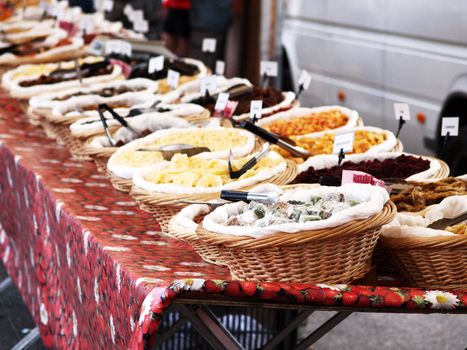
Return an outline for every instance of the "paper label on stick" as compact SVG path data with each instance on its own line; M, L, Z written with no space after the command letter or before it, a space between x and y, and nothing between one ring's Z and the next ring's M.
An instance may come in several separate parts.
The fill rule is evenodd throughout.
M221 111L225 109L229 98L229 93L220 93L218 96L214 109L216 110L214 111Z
M125 5L123 12L128 18L130 18L132 13L134 12L134 10L131 4L126 4L128 5Z
M223 76L225 72L225 62L220 60L218 60L217 62L216 60L215 73L216 75Z
M334 154L339 154L341 149L343 149L343 152L348 153L346 152L351 152L353 149L354 135L354 131L346 133L340 134L334 136L333 153Z
M137 32L143 33L147 33L149 30L149 24L147 20L141 19L141 20L133 22L133 29Z
M107 40L105 44L105 54L108 55L113 53L125 55L127 56L131 56L132 52L132 47L130 43L120 40Z
M102 6L103 11L108 11L106 12L112 11L114 4L113 0L104 0Z
M168 85L173 89L177 88L179 84L180 73L176 71L170 69L168 70L167 81Z
M153 57L149 60L148 69L148 73L151 74L157 71L159 71L163 70L164 64L164 56L160 55L162 56Z
M443 117L442 120L441 132L441 136L446 136L449 131L449 136L458 136L459 130L459 117Z
M232 118L233 115L237 107L239 102L237 101L231 101L229 100L226 104L226 106L224 110L224 117L228 119Z
M343 170L342 173L342 185L351 183L368 184L375 186L379 186L385 188L385 184L384 181L378 179L369 174L365 173L366 172L347 170Z
M202 44L202 52L209 52L213 53L217 50L216 49L217 40L213 38L204 38Z
M402 116L402 119L406 121L410 120L410 111L409 104L405 103L394 103L394 111L395 119L399 121Z
M252 100L250 104L250 118L254 120L260 119L261 118L262 110L262 105L263 101L261 100Z
M133 25L135 26L137 22L144 21L145 21L144 16L144 14L142 10L134 10L129 14L129 18L132 23L133 21Z
M260 75L263 76L265 75L271 77L277 77L278 75L278 63L275 61L261 61L260 66Z
M200 93L203 95L207 94L206 93L207 90L209 94L213 94L217 87L217 83L216 76L209 76L200 79Z
M299 86L303 86L303 90L307 90L309 88L311 81L311 76L308 71L304 70L302 70L299 79Z

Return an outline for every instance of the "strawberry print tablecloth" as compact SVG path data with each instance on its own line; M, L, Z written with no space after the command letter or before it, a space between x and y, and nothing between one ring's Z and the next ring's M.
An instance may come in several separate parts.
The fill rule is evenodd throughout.
M0 93L0 257L31 312L39 328L44 345L51 348L116 349L148 349L156 338L161 317L179 293L187 291L222 294L227 297L239 297L256 302L260 301L327 305L335 307L352 306L356 311L374 308L395 309L399 310L467 312L467 291L426 291L422 289L340 285L311 285L243 282L231 281L229 271L225 268L206 263L187 245L162 234L156 217L139 210L129 195L116 191L103 173L98 172L92 162L75 160L65 148L47 137L39 127L30 125L19 101Z

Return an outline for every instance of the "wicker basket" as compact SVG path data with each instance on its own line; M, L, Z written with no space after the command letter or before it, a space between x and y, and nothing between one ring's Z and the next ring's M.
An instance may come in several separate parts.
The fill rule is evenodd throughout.
M397 142L393 149L392 148L391 152L403 152L403 146L402 142L398 139L397 138Z
M431 237L391 238L382 236L378 245L387 252L406 278L414 285L421 288L460 289L467 289L467 237L462 235L457 236Z
M396 209L392 202L387 202L381 213L364 220L353 221L337 227L291 234L287 233L278 234L259 239L243 236L234 236L210 232L198 225L197 233L202 241L206 244L213 244L217 246L222 259L229 268L233 277L240 280L313 283L348 283L356 279L361 278L370 270L373 251L381 232L381 226L391 221L395 217Z
M449 176L450 172L450 169L447 163L446 164L443 160L431 157L423 157L431 160L436 159L440 164L440 168L437 173L433 174L430 178L430 180L436 179L437 180L443 179Z
M217 265L225 265L221 257L221 255L216 245L206 244L200 239L195 230L194 231L180 226L175 223L173 219L168 222L167 229L168 234L173 237L185 242L193 247L201 257L204 261ZM159 217L159 211L158 214Z
M120 177L117 176L110 172L108 172L108 174L111 183L114 188L122 192L129 193L132 189L132 179L127 179Z
M141 209L153 213L157 213L159 207L164 206L182 208L188 205L186 204L176 202L179 200L200 201L207 201L219 198L220 194L219 192L208 193L204 194L176 194L158 193L149 191L133 186L131 189L130 195L139 203ZM298 173L297 165L291 161L287 161L287 166L285 171L269 179L265 180L265 182L272 183L278 185L285 185L294 180ZM238 190L245 190L258 185L258 183L251 186Z

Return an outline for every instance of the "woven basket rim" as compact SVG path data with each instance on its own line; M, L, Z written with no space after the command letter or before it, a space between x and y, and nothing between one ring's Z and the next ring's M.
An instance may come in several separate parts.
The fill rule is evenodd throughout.
M205 230L202 226L198 224L197 233L203 240L212 244L218 244L232 248L251 249L256 249L272 247L282 247L299 245L316 241L321 241L324 239L332 239L346 235L358 234L360 232L376 228L392 221L396 214L396 206L390 201L388 201L381 212L374 215L372 217L360 220L354 220L342 225L336 227L310 231L304 231L292 234L290 233L279 233L269 236L261 238L255 238L248 236L237 236L225 234L219 234Z
M467 236L463 235L456 235L454 236L424 237L404 237L398 238L381 236L380 238L382 245L388 248L395 250L429 249L452 249L463 248L467 250Z

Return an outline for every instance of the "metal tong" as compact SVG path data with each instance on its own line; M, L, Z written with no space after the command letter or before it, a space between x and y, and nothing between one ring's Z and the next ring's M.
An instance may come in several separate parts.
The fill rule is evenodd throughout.
M274 192L261 193L253 192L236 191L226 190L222 190L220 196L223 201L200 201L180 200L176 200L176 203L187 204L191 205L195 204L200 205L208 205L212 211L217 208L230 202L234 202L243 201L248 203L252 201L260 202L266 204L272 204L277 203L279 199L279 195Z
M158 109L157 106L163 101L159 100L155 100L155 102L148 108L140 109L142 108L136 108L130 109L128 116L132 117L138 115L145 113L152 112L159 112L163 109Z
M107 137L109 142L112 147L115 147L115 143L116 144L110 133L108 125L106 121L106 119L101 109L99 107L97 111L98 112L101 122L102 122L105 134Z
M268 142L275 144L280 147L286 150L293 155L305 159L309 158L311 155L309 152L294 145L289 142L285 139L258 126L248 121L244 121L237 124L239 126L251 132L260 137Z
M266 156L269 152L270 148L269 143L265 143L262 148L260 152L259 152L242 166L240 170L234 171L232 165L233 159L233 155L231 150L230 149L229 156L228 164L229 174L231 179L236 179L240 177L257 164L259 160Z
M128 124L128 122L122 117L112 108L105 103L103 103L98 105L98 110L105 110L109 112L112 116L115 119L124 127L126 128L137 137L141 134L140 133Z
M207 152L211 152L210 148L204 147L195 147L191 145L187 144L172 144L168 145L164 145L159 148L140 148L135 151L150 152L160 152L165 160L171 160L174 155L178 153L185 154L189 157L193 156L200 153Z

